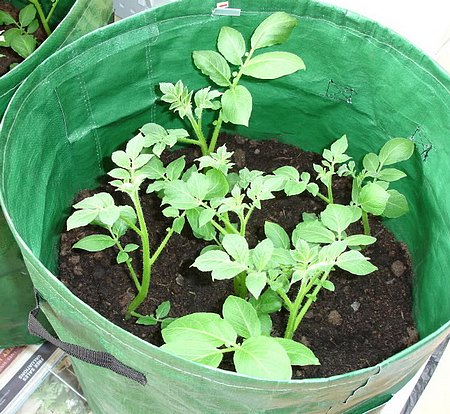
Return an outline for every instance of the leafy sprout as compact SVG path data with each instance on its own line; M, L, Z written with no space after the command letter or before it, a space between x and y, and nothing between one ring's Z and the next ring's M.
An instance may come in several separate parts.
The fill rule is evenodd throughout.
M212 89L210 85L195 92L188 89L181 80L175 83L160 83L160 89L163 94L161 100L170 104L169 109L179 115L181 119L187 118L194 132L195 138L180 137L177 142L198 145L201 149L202 153L205 157L215 150L219 133L223 123L248 126L253 106L253 101L251 93L246 86L239 83L243 76L266 80L279 78L306 69L303 60L298 56L289 52L277 51L256 54L261 49L283 43L287 40L297 24L297 19L284 12L277 12L265 19L255 30L250 40L250 48L248 49L243 35L237 30L231 27L225 26L221 28L217 42L218 51L210 50L193 51L193 60L196 67L213 83L222 90ZM214 122L214 129L209 140L205 137L203 129L203 114L205 110L218 111L217 118Z

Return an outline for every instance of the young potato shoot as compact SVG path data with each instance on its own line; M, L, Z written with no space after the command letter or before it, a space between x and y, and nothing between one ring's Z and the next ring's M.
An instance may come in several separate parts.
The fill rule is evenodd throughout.
M214 89L209 86L195 92L188 89L180 79L176 84L168 83L160 83L160 89L163 94L161 100L170 104L170 110L178 114L182 119L186 118L194 131L195 138L180 137L177 142L197 145L201 148L202 154L207 155L215 150L220 130L224 121L237 125L248 126L253 106L251 92L244 86L239 83L243 76L266 80L279 78L305 69L305 65L302 59L298 56L289 52L277 51L256 54L260 49L284 43L298 23L297 19L284 12L277 12L265 19L255 30L250 40L250 46L248 50L243 35L236 29L226 26L222 27L219 33L217 44L218 51L209 50L193 51L193 60L196 67L224 92ZM205 137L202 124L204 110L219 111L210 140Z

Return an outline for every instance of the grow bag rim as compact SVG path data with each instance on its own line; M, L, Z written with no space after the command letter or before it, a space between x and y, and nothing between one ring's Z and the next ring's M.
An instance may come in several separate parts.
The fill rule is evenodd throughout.
M124 33L160 23L165 20L148 19L145 23L134 24L135 21L142 18L142 14L154 16L158 13L164 14L164 10L175 7L179 7L183 3L189 4L188 0L181 0L156 9L150 9L140 13L141 17L133 16L85 35L76 41L58 51L47 59L20 85L8 105L5 115L0 123L0 141L4 137L4 125L13 126L15 120L14 116L21 111L21 107L28 97L34 90L26 94L28 83L34 82L38 84L36 88L49 77L58 71L60 66L53 67L52 62L58 58L67 59L61 68L75 59L73 52L74 48L81 48L85 54L92 43L98 46ZM309 16L295 15L301 18L309 18L319 20L343 29L359 33L398 52L432 77L450 94L450 91L438 77L450 82L450 76L436 63L408 41L390 29L384 27L369 19L333 6L311 1L308 5L307 12L315 11L317 17ZM1 169L2 179L0 185L0 204L3 209L5 217L19 245L29 254L30 264L35 267L41 268L56 281L58 287L64 290L85 309L89 312L93 311L104 321L112 326L113 330L118 329L133 341L137 339L140 343L151 347L176 361L183 361L207 371L217 371L226 376L243 378L260 383L278 383L288 385L302 383L309 384L328 383L340 380L344 377L366 374L373 375L382 370L384 366L409 354L422 346L436 339L446 330L450 328L450 320L439 328L413 345L373 366L329 377L278 381L258 379L188 361L170 354L147 342L114 324L94 310L75 295L40 262L17 232L9 215L3 193L4 177L2 164ZM323 18L321 9L326 9L334 19L344 19L347 24L342 26ZM379 39L377 35L381 37L390 37L400 42L394 46ZM282 3L279 8L263 11L269 14L284 7ZM371 28L371 33L363 32L361 28ZM196 13L196 15L206 16L210 13ZM25 98L21 99L21 94L25 94ZM46 72L48 66L52 71ZM49 287L57 294L53 287ZM177 18L185 18L184 15ZM98 329L102 329L95 323Z
M1 89L0 99L7 95L16 88L18 84L22 83L24 79L36 69L49 57L53 55L59 48L63 47L67 39L75 29L75 26L70 23L77 8L81 10L78 20L88 12L91 2L88 3L88 7L81 7L75 0L67 13L64 17L52 32L33 53L4 75L0 77L0 91ZM59 36L65 39L61 42L55 43L54 39ZM9 88L6 90L3 88Z
M328 377L284 380L273 380L256 378L186 360L161 349L157 346L138 337L110 321L105 317L96 311L74 294L54 275L43 265L26 244L17 232L13 225L11 218L5 208L4 198L2 193L0 193L0 205L3 209L5 218L17 242L29 255L30 263L32 267L42 270L57 283L58 287L71 297L77 303L79 307L75 307L67 299L65 295L61 295L53 286L49 285L46 287L53 292L52 298L56 297L56 295L76 312L84 317L88 313L94 312L106 325L110 325L112 329L107 331L108 335L112 337L123 345L129 345L128 341L121 339L127 337L132 341L137 341L144 346L150 346L156 354L161 353L170 358L181 363L196 366L201 372L202 370L219 372L226 377L246 379L251 382L255 380L257 384L265 383L270 384L276 383L282 385L308 384L317 385L322 383L328 387L333 383L349 377L361 375L367 375L371 377L383 371L383 367L406 356L411 353L441 336L443 332L450 328L450 321L449 321L431 334L423 338L411 346L373 366L368 367ZM240 384L240 388L245 387L262 390L266 388L256 385L248 386ZM171 365L173 368L193 376L197 376L200 374L184 371L178 367ZM94 325L98 330L105 331L103 327L98 325L95 321L90 320L90 323ZM168 364L152 355L151 358L164 365ZM135 351L141 353L143 357L150 357L140 350L135 348ZM121 336L115 336L115 330L119 330ZM210 378L210 381L219 383L219 381ZM234 386L230 384L222 384L232 387ZM138 371L141 367L135 367ZM283 391L281 388L276 391Z

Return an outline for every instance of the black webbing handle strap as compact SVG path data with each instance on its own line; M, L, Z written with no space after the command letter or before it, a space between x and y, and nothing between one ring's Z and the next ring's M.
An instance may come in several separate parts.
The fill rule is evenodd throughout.
M124 376L137 382L142 385L146 385L147 380L144 374L122 363L109 353L91 350L80 346L64 342L51 335L38 320L37 316L40 310L39 304L40 300L40 294L35 290L36 307L29 313L28 325L28 329L31 334L39 337L49 342L65 351L67 354L80 360L94 365L108 369L120 375Z

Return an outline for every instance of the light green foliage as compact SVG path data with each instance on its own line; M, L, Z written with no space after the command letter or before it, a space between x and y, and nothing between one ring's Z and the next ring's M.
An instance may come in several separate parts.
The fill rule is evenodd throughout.
M250 40L251 46L248 50L244 37L238 30L226 26L222 27L219 33L217 43L217 51L211 50L193 51L193 61L195 66L219 88L226 88L223 92L212 90L208 87L200 90L195 93L186 88L180 80L176 84L168 83L160 83L160 89L163 94L161 99L165 102L170 103L170 110L178 113L181 118L187 118L195 134L195 139L182 137L178 142L199 145L204 156L214 151L221 126L223 122L248 126L253 106L253 102L251 93L246 86L239 84L241 77L246 76L261 79L276 79L306 69L303 60L296 55L288 52L278 51L256 54L259 49L283 43L288 39L292 31L297 24L297 19L283 12L278 12L271 15L256 28ZM205 109L219 111L211 138L207 141L202 128L202 116Z
M179 134L183 132L161 130L157 124L148 124L144 129L147 135L138 134L127 143L125 151L121 150L115 151L110 158L116 166L107 174L114 179L109 184L129 196L132 206L117 206L112 196L107 193L99 193L85 199L74 205L75 211L67 220L67 230L92 224L105 228L109 234L96 234L85 237L75 243L73 247L91 252L103 250L114 246L118 249L116 260L118 264L126 264L137 291L136 296L128 306L126 317L134 316L138 318L138 323L145 324L152 324L158 322L168 323L170 319L166 318L169 309L168 304L164 303L156 310L156 314L144 316L136 312L137 307L144 301L148 294L150 283L152 266L169 240L173 233L180 233L184 227L185 215L172 207L163 210L163 214L174 219L164 238L154 252L150 252L150 243L149 236L141 205L139 192L144 180L154 179L152 191L161 191L165 184L175 182L181 175L186 165L183 156L164 167L158 157L167 143L164 139L172 134ZM133 267L131 253L141 248L142 252L142 271L140 277ZM140 238L141 246L133 243L122 244L121 239L130 228Z
M345 134L331 145L330 149L325 149L322 155L324 159L320 165L316 164L312 166L317 173L317 177L326 187L327 191L327 195L325 196L320 193L316 194L327 203L333 203L332 181L335 174L337 174L336 167L340 164L346 163L351 158L345 153L348 147L348 142Z
M161 348L181 357L215 367L219 366L225 352L234 352L233 360L238 373L259 378L278 380L287 380L291 378L292 372L291 365L316 365L320 363L312 352L306 346L289 339L274 338L263 334L261 323L256 310L251 304L243 299L230 295L223 304L223 318L216 314L208 313L196 313L179 318L161 331L165 343Z
M241 235L228 234L223 237L222 244L224 250L210 250L203 252L192 265L203 271L210 271L214 279L232 279L244 273L245 285L252 296L254 305L260 308L264 304L257 301L269 291L262 293L267 287L276 293L290 312L290 316L286 334L286 338L291 338L309 307L315 301L320 288L334 290L334 285L327 279L333 268L338 267L356 275L365 275L377 269L366 257L354 248L368 245L374 243L376 239L365 235L347 235L346 230L350 224L360 219L361 211L359 207L331 204L317 217L307 216L307 220L299 223L294 230L291 239L284 229L276 223L266 222L264 230L267 238L258 243L253 249L249 248L245 238ZM298 292L294 303L286 295L293 285L299 282Z
M0 43L0 46L5 47L9 47L22 57L26 58L36 49L37 41L33 34L35 33L39 26L38 20L36 18L36 8L31 3L20 10L18 21L17 21L8 13L0 10L0 25L13 25L16 26L5 31L2 34L3 39Z
M154 314L146 315L140 315L136 313L133 315L137 317L136 323L139 324L149 326L158 325L156 324L161 323L161 328L163 329L168 326L176 319L168 317L171 308L170 301L164 301L157 307Z
M391 183L406 177L404 172L390 166L399 162L406 161L412 156L414 149L414 144L411 140L403 138L393 138L385 143L378 154L372 153L367 153L363 159L363 166L362 170L358 172L354 162L342 165L338 171L338 175L347 175L353 177L352 196L352 204L361 207L365 234L370 234L370 229L367 215L369 214L391 218L397 218L404 214L408 211L408 204L405 196L396 190L389 188Z

